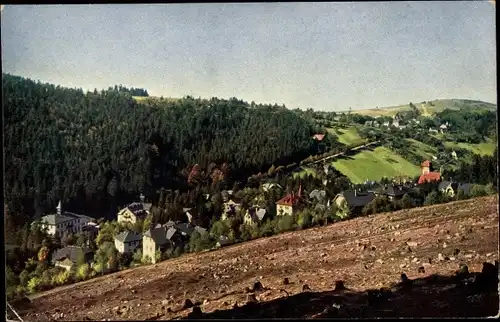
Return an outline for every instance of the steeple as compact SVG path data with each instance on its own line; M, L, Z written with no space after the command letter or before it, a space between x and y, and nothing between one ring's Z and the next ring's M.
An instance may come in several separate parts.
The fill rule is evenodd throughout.
M61 215L62 211L62 207L61 202L60 200L56 208L57 210L57 215Z

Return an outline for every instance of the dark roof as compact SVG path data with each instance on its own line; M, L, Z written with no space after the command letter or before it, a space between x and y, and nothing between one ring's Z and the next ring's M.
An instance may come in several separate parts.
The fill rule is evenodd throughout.
M375 194L372 192L363 192L351 190L346 190L341 193L344 197L347 203L349 208L363 207L369 203L374 199L375 199Z
M84 219L94 219L88 216L76 214L71 212L66 212L66 211L59 215L57 214L50 214L42 217L40 221L44 222L49 225L57 225L66 222L81 218Z
M202 234L208 231L204 228L199 226L195 226L194 229L194 231L199 232L197 233Z
M165 224L163 226L168 228L172 227L177 223L179 222L175 222L171 220L170 220Z
M441 181L438 186L438 189L445 189L449 186L451 185L453 190L456 190L458 188L458 184L457 182L447 181Z
M380 193L384 195L390 196L397 197L403 196L405 194L414 192L415 191L411 188L404 185L396 185L390 184L385 187Z
M169 228L168 229L166 233L166 239L169 240L179 231L173 227L171 227Z
M151 204L150 204L144 204L135 202L128 205L128 206L120 211L121 213L124 209L128 208L136 217L145 217L147 214L147 210L149 210ZM148 205L149 205L149 209L148 206Z
M293 206L298 204L300 199L301 198L297 195L293 194L289 194L284 197L276 202L276 204L280 205Z
M147 230L143 235L151 238L155 241L156 244L161 245L165 244L166 242L166 232L167 232L165 227L158 227L160 228L155 228Z
M124 231L116 236L115 239L119 240L118 241L126 243L136 241L142 240L142 236L139 234L133 231Z
M52 257L52 261L54 262L63 260L67 258L68 259L75 263L77 262L79 253L83 251L87 262L91 260L92 260L93 254L92 250L90 248L73 246L67 246L67 247L59 249L55 251Z
M181 234L189 236L193 233L194 229L194 228L191 224L187 223L178 223L174 226L180 233L181 231Z
M467 183L463 183L465 184L459 184L458 187L457 191L459 190L463 190L466 195L468 195L469 194L471 189L473 185L474 184Z
M249 214L253 221L262 221L264 218L266 214L266 210L262 208L254 206L254 207L249 208L248 211Z

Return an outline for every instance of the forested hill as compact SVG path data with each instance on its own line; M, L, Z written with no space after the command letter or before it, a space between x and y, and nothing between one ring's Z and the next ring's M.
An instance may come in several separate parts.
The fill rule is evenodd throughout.
M113 89L89 92L36 82L16 76L3 74L2 79L4 114L5 166L5 193L8 210L12 214L24 214L25 219L53 210L59 199L72 206L72 210L88 213L116 210L117 205L136 197L141 191L148 197L154 196L158 188L186 190L193 181L193 165L198 164L197 171L211 174L217 189L222 185L230 189L234 180L247 178L249 174L265 171L272 165L285 165L307 157L315 148L312 124L284 107L248 104L238 99L223 100L219 99L200 100L189 97L176 101L155 101L146 105L136 102L129 93Z

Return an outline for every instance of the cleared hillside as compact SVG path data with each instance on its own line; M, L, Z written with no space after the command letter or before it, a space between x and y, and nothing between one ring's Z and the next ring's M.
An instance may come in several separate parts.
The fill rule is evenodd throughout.
M425 116L430 116L435 113L442 111L445 109L451 109L453 110L463 108L474 108L492 110L496 110L496 105L491 103L473 100L455 99L437 99L437 100L422 102L415 102L413 103L421 112ZM354 113L376 117L379 116L393 116L402 111L409 111L410 109L409 104L395 106L367 109L359 109L351 111Z
M228 247L215 251L190 255L148 266L125 271L50 291L33 299L28 308L23 309L18 306L24 319L42 321L58 319L69 320L89 320L172 319L185 317L193 310L181 308L187 298L200 305L201 311L216 315L225 312L229 315L236 311L213 312L219 310L231 310L235 304L241 306L253 301L257 303L245 306L253 316L266 306L279 301L307 296L313 297L321 292L331 291L336 280L343 280L350 292L363 292L369 289L391 286L399 281L402 271L411 279L431 276L435 274L450 275L464 262L471 272L481 271L482 262L498 260L498 229L497 196L475 199L359 218L322 227L278 235ZM477 290L467 295L463 289L460 298L471 302L464 312L463 306L455 306L457 298L448 298L432 292L435 281L427 286L426 295L412 298L409 305L392 305L390 301L385 303L383 315L390 316L433 314L441 316L464 315L490 315L498 312L498 292L484 294ZM326 306L319 307L306 300L307 308L279 310L280 304L272 306L275 316L312 317L314 312L321 313ZM352 306L364 316L376 316L377 308L364 301ZM251 286L258 280L265 289L254 292L244 289ZM396 296L408 291L391 289L390 293ZM304 294L305 283L311 289L310 293ZM283 278L288 278L289 283L284 285Z
M362 183L366 181L378 181L384 177L390 178L398 176L412 177L416 176L420 173L420 169L418 165L413 164L394 152L390 149L385 147L377 147L372 150L364 150L352 156L341 157L332 162L332 166L350 179L354 183Z

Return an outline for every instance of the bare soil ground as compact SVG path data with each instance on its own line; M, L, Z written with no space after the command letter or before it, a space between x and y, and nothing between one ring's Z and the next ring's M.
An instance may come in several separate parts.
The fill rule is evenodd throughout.
M33 297L29 306L17 308L25 321L66 320L161 320L186 318L194 308L183 308L187 298L204 313L207 318L251 317L253 312L260 312L258 317L314 317L338 315L343 316L414 316L495 315L498 311L497 285L485 293L475 288L468 281L457 282L453 277L437 279L435 274L451 276L463 262L471 272L481 272L484 263L498 261L498 196L474 199L433 206L374 215L301 231L287 233L227 247L219 250L184 256L156 264L124 271L49 291ZM403 271L409 279L422 279L417 289L394 288ZM372 303L380 297L368 289L393 288L385 306ZM334 290L335 280L342 280L348 289L340 300ZM341 302L342 312L330 306L334 301ZM251 290L257 280L264 288L255 292ZM472 282L478 278L471 274ZM331 304L325 309L325 301ZM441 285L439 289L433 283Z

